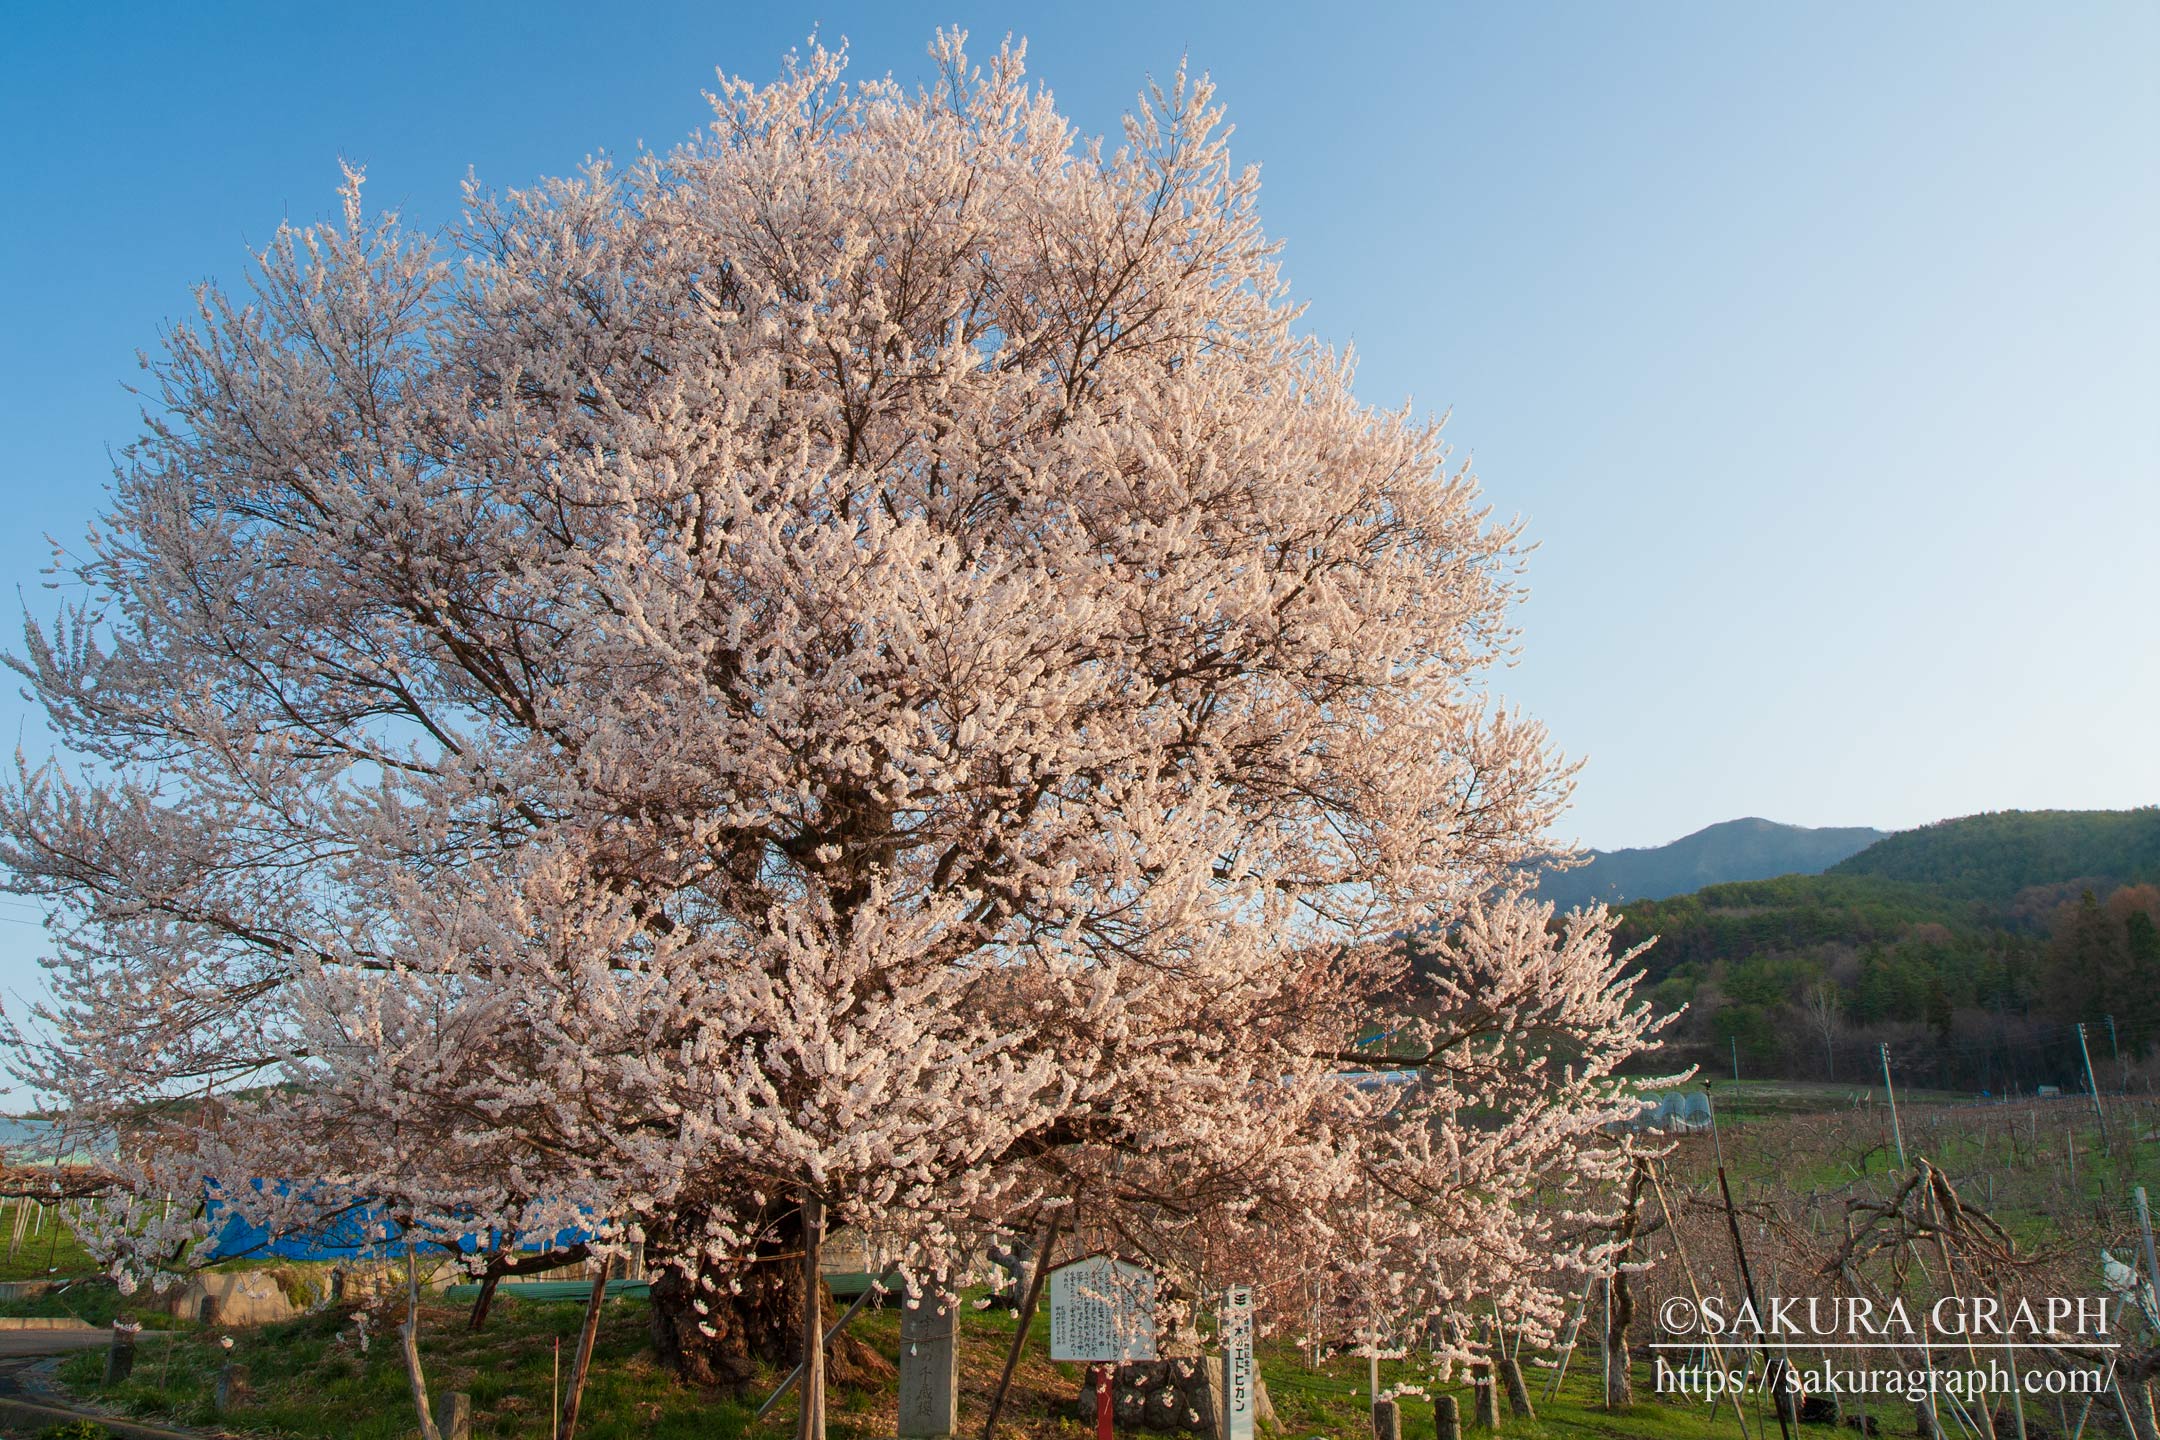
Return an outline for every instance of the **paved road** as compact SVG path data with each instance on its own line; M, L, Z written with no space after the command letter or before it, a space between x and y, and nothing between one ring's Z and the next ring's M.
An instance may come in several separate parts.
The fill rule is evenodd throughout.
M34 1436L60 1422L91 1417L125 1440L198 1440L200 1432L182 1431L100 1415L94 1417L73 1409L63 1397L49 1392L49 1375L42 1386L28 1383L27 1371L58 1356L83 1349L103 1349L111 1336L105 1328L74 1330L0 1330L0 1436ZM147 1345L139 1354L144 1357L157 1352Z
M0 1330L0 1362L27 1357L41 1357L64 1354L79 1350L103 1348L110 1342L110 1331L103 1329L66 1330L11 1330Z

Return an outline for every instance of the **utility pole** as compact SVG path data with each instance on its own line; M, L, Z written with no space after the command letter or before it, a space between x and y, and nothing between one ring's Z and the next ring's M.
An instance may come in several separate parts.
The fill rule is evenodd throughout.
M1733 1078L1737 1083L1740 1078L1739 1067L1737 1057L1737 1036L1731 1037Z
M2119 1046L2115 1020L2111 1013L2104 1017L2109 1033L2112 1057L2122 1078L2121 1093L2127 1093L2128 1085L2128 1073L2122 1062Z
M1900 1168L1909 1168L1895 1101L1894 1089L1892 1085L1887 1043L1882 1043L1879 1048L1882 1069L1898 1155Z
M2093 1074L2086 1037L2086 1028L2083 1022L2078 1022L2075 1027L2080 1046L2088 1088L2098 1123L2104 1153L2111 1153L2111 1146L2104 1113Z

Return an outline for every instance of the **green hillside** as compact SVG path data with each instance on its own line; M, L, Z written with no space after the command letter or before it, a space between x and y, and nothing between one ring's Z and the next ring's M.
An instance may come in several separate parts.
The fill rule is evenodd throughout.
M1954 900L1929 887L1867 877L1792 875L1775 879L1716 885L1690 895L1634 902L1623 907L1619 937L1630 944L1656 937L1656 944L1645 957L1646 973L1655 981L1686 965L1803 949L1824 944L1892 943L1919 923L1964 928L1984 914L1968 902Z
M2160 806L2121 811L2005 811L1947 820L1890 836L1829 868L1831 876L1862 876L1926 886L1942 894L2008 904L2025 888L2092 881L2110 885L2160 878Z
M1877 1045L1888 1044L1910 1080L1962 1089L2027 1090L2038 1084L2083 1085L2076 1027L2081 1022L2108 1085L2131 1084L2148 1055L2154 1058L2144 1084L2160 1083L2160 885L2160 808L2118 812L2014 812L1966 817L1889 837L1823 873L1711 886L1690 894L1624 904L1617 938L1628 945L1655 939L1642 963L1660 1008L1687 1010L1672 1034L1682 1058L1763 1078L1858 1081L1870 1075Z

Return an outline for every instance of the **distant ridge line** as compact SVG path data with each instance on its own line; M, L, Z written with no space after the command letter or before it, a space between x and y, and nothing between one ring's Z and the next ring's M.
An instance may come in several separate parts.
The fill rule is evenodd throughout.
M1767 879L1789 874L1817 874L1864 851L1891 834L1871 827L1801 827L1754 816L1716 823L1662 846L1587 851L1588 861L1572 870L1545 872L1535 890L1536 897L1564 909L1596 902L1611 904L1634 899L1661 899L1724 883Z

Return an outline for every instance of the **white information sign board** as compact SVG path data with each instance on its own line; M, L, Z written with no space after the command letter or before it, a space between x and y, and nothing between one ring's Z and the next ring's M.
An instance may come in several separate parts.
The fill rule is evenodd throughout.
M1224 1371L1223 1379L1224 1413L1221 1419L1221 1440L1253 1440L1256 1403L1253 1293L1250 1285L1234 1285L1227 1288L1222 1305L1220 1332Z
M1110 1363L1157 1359L1156 1276L1144 1267L1098 1254L1058 1267L1049 1275L1051 1359L1058 1361Z

